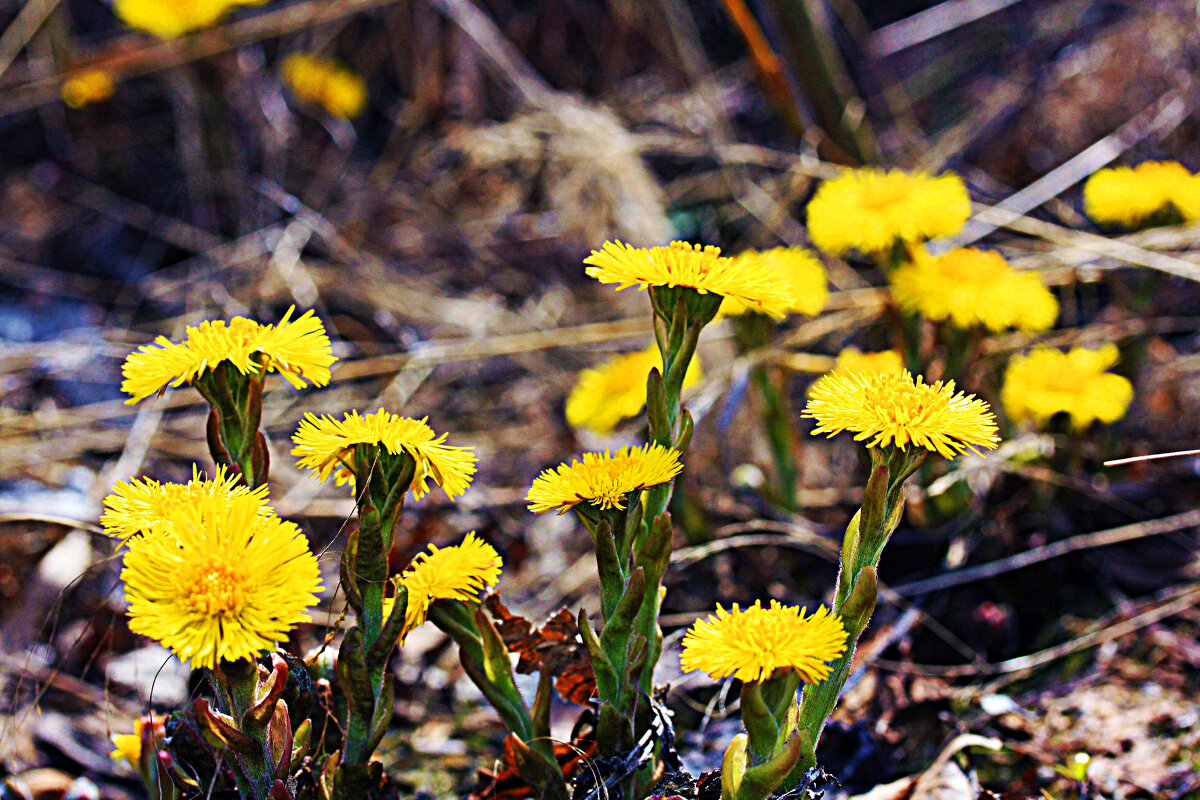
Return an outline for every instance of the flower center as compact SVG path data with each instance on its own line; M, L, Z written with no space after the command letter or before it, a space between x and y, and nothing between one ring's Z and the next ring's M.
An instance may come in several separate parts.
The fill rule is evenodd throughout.
M229 617L237 615L244 607L246 596L246 578L244 572L216 559L210 559L193 567L191 572L183 577L180 583L180 589L184 605L193 611L208 617Z
M872 211L881 211L892 208L905 202L911 190L911 187L905 176L888 176L875 182L864 190L862 197L862 205Z

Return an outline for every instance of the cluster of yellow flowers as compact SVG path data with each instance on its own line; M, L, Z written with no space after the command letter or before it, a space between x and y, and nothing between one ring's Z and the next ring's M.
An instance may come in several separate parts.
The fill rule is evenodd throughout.
M1118 348L1112 343L1094 350L1076 347L1066 353L1051 347L1036 347L1027 354L1014 356L1007 366L1001 396L1002 402L1010 418L1018 422L1031 420L1044 425L1057 413L1067 413L1075 429L1084 429L1094 421L1110 423L1122 417L1132 401L1133 387L1127 378L1106 371L1120 360Z
M980 325L993 332L1014 328L1025 331L1043 331L1053 327L1059 312L1058 301L1036 273L1014 271L999 253L972 248L956 249L935 257L920 247L914 251L913 261L898 268L889 275L893 297L902 310L936 321L948 320L957 327L966 328Z
M241 6L262 5L266 0L115 0L114 9L117 15L126 25L164 39L173 39L194 31L210 27L220 22L231 9Z
M1100 169L1088 178L1083 190L1084 208L1089 217L1099 224L1135 227L1150 221L1155 217L1175 211L1186 221L1200 220L1200 176L1195 176L1178 162L1154 162L1150 161L1135 166Z
M283 80L295 96L302 102L322 108L330 115L344 119L352 119L361 114L366 105L368 95L365 80L359 75L335 60L307 53L292 53L284 59L281 69Z
M809 235L815 245L824 252L837 256L855 250L867 254L884 254L898 242L913 244L959 233L971 213L970 198L962 179L952 174L934 176L897 170L853 169L821 184L807 208Z

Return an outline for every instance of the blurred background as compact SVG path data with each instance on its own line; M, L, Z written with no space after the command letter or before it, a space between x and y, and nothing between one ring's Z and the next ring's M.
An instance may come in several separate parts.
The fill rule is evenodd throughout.
M187 671L127 632L111 547L95 526L106 491L133 474L182 481L207 460L200 395L186 388L131 407L119 390L122 359L159 334L178 340L189 323L241 315L274 323L291 306L318 311L341 358L328 389L272 392L263 419L274 440L273 507L301 523L318 552L333 545L354 504L344 491L312 481L289 464L286 441L304 412L387 409L420 418L478 451L482 472L460 503L432 496L410 507L395 563L474 528L503 552L505 601L532 618L597 602L589 540L569 517L528 515L522 498L539 470L589 450L639 439L636 421L604 437L568 426L563 404L580 370L652 341L646 296L600 286L583 275L582 258L610 238L648 246L681 237L729 250L807 244L804 207L820 180L851 164L960 173L979 207L960 241L986 243L1052 284L1063 309L1053 332L990 336L964 388L996 403L1003 360L1037 340L1055 346L1116 342L1136 394L1128 415L1114 425L1010 432L1014 448L941 476L941 494L914 497L880 575L894 590L882 601L837 725L823 745L828 768L850 795L917 773L934 777L884 797L976 797L978 784L1010 796L1195 798L1200 791L1197 511L1200 463L1194 456L1104 469L1103 459L1200 447L1200 224L1179 224L1119 235L1098 229L1082 214L1081 181L1101 166L1170 159L1199 170L1196 5L1174 0L308 0L235 4L193 30L150 30L131 21L166 0L124 0L123 19L101 0L7 0L0 10L0 775L19 772L55 797L82 775L105 797L138 797L135 778L107 756L109 734L127 732L135 714L186 699ZM865 476L860 449L849 442L803 441L795 503L771 503L769 449L747 381L748 360L720 325L700 345L706 374L689 403L699 423L677 509L677 560L664 613L668 635L720 603L826 601L835 573L834 553ZM394 667L403 686L385 756L408 795L465 796L499 745L499 727L474 697L445 642L432 633L412 638ZM765 356L789 371L793 405L842 347L888 348L881 274L869 261L826 258L831 298L821 315L789 319ZM662 662L685 763L693 772L714 768L734 728L722 690L680 673L669 649ZM330 596L319 620L332 624L341 603ZM966 755L968 736L1001 743ZM1069 771L1085 752L1089 785Z

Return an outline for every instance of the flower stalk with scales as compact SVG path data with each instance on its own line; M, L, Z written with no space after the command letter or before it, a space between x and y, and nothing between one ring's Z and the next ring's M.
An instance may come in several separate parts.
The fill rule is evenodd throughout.
M684 671L703 670L715 680L731 677L741 680L740 709L745 732L734 737L723 756L721 772L721 800L765 800L794 770L805 748L807 731L801 727L796 695L801 684L816 685L830 675L829 663L846 651L846 633L841 619L823 606L807 617L804 608L786 607L774 600L765 608L758 602L743 610L735 604L730 612L718 605L715 615L697 621L684 637L681 664Z
M816 747L848 676L857 641L867 626L877 600L876 568L884 548L899 523L904 508L904 484L932 452L949 459L968 451L978 453L980 448L993 449L999 444L995 419L986 402L954 391L954 382L928 384L908 373L851 373L835 371L813 386L803 416L817 421L813 434L835 435L844 431L853 431L855 440L865 442L871 457L872 468L860 509L851 520L844 537L832 611L844 621L848 647L832 664L828 679L804 687L797 724L802 743L800 760L782 785L785 790L798 785L806 771L816 766Z
M292 438L298 466L309 469L321 480L333 478L337 485L349 484L355 490L359 525L350 529L341 559L341 583L356 620L343 639L336 664L338 682L347 699L340 751L331 755L323 769L329 794L335 798L359 798L377 792L382 780L382 764L371 757L391 722L395 687L386 672L387 661L409 618L409 594L404 582L396 584L394 598L384 598L389 582L388 561L408 492L418 499L430 491L430 479L452 499L466 491L476 470L472 448L446 445L446 434L436 435L425 421L394 415L383 409L371 414L347 413L342 419L308 414Z
M175 343L161 336L128 356L124 364L122 390L130 395L129 405L186 383L194 385L210 406L206 430L210 450L217 463L227 467L251 488L265 486L269 469L269 453L265 437L260 430L265 375L275 371L297 389L309 383L322 387L330 381L330 367L336 360L322 322L309 311L292 321L290 308L278 324L262 324L240 316L228 321L206 321L187 329L185 340Z
M110 502L105 529L118 540L133 526L138 530L124 538L124 580L130 630L156 640L187 664L205 671L215 697L196 697L187 716L209 746L231 765L235 787L242 798L288 800L294 791L292 767L305 755L312 727L306 719L294 727L283 693L288 683L290 665L272 651L296 624L310 620L306 610L316 602L321 586L317 562L296 525L279 519L263 505L263 493L231 490L225 479L207 483L198 478L186 486L140 484L150 501L169 497L169 502L145 502L114 510ZM194 777L175 760L169 748L156 754L155 764L139 754L138 770L153 796L172 797L165 778L200 788ZM257 663L262 653L269 653L269 667Z

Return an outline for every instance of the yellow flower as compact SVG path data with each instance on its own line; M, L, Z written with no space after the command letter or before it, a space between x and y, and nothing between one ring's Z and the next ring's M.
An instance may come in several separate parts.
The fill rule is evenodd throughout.
M531 502L527 508L535 514L559 508L564 512L576 504L587 502L602 509L623 509L627 495L647 487L667 483L681 471L680 453L657 444L648 444L641 447L624 447L613 453L585 453L582 462L576 461L543 471L533 483L526 499Z
M914 261L897 268L889 275L893 297L901 309L934 321L948 320L957 327L965 329L979 324L996 333L1010 327L1025 331L1043 331L1053 327L1058 315L1058 302L1037 273L1014 271L999 253L972 248L960 248L935 257L921 249L914 252Z
M733 259L720 256L720 248L677 241L662 247L638 248L611 240L584 260L587 275L605 284L617 284L618 291L635 285L642 289L649 286L688 287L702 293L713 293L738 300L776 318L785 316L793 301L791 289L773 273L754 264L737 265Z
M130 734L114 734L110 737L115 749L110 752L110 758L115 761L125 761L136 770L141 756L141 749L143 734L148 725L151 729L152 741L160 744L164 734L164 718L160 715L148 714L134 721L134 731Z
M777 247L763 251L746 251L733 258L736 268L769 270L775 274L779 282L789 288L792 298L788 312L816 316L824 307L829 297L825 267L816 256L806 249L798 247ZM721 312L726 315L733 316L762 310L756 306L750 306L734 298L728 298L722 303Z
M900 354L893 350L865 353L853 347L846 347L837 355L833 369L813 383L809 390L809 395L829 374L836 373L860 375L886 373L900 373L904 370L903 360Z
M173 39L193 31L210 27L220 22L230 9L243 5L260 5L267 0L115 0L114 9L117 15L127 26L150 33L162 39Z
M226 498L238 496L253 496L260 505L260 513L268 516L274 513L266 504L268 487L264 485L250 491L235 475L227 474L223 466L218 466L211 482L201 476L197 468L193 467L193 479L186 484L160 483L149 478L118 482L104 501L105 510L101 517L101 524L107 534L124 543L135 535L148 533L154 526L166 519L171 510L196 498Z
M1181 165L1175 162L1145 162L1134 167L1121 167L1101 169L1092 174L1084 185L1083 196L1085 211L1092 220L1103 225L1137 226L1156 214L1165 211L1178 200L1179 211L1191 220L1196 209L1196 190L1192 175Z
M999 441L995 419L986 402L972 396L954 392L954 382L926 384L906 371L895 374L847 374L835 370L812 387L803 416L818 421L813 434L827 433L830 437L844 430L855 431L855 441L868 440L867 447L894 445L902 450L910 443L934 451L948 458L968 450L978 453L978 447L994 449Z
M66 105L72 108L81 108L87 105L98 103L111 98L115 90L114 81L109 73L101 69L84 69L72 75L64 81L60 89L61 96Z
M683 638L681 664L685 672L702 670L715 680L731 675L742 681L765 681L777 669L794 669L808 684L825 680L830 671L829 663L845 651L847 638L841 618L822 606L805 618L805 608L785 607L773 599L766 609L758 602L742 611L735 603L731 612L718 605L715 614L695 622Z
M663 368L661 354L656 344L652 344L648 349L610 358L595 368L582 371L566 401L565 413L568 424L602 435L610 433L621 420L636 416L646 404L646 381L651 369L656 368L661 372ZM702 380L701 366L698 357L693 357L685 374L682 386L685 390Z
M173 507L150 534L130 540L122 572L131 631L156 640L194 668L215 667L219 662L252 658L275 646L298 623L310 620L305 610L316 603L321 584L317 561L296 525L261 513L261 504L256 497L244 495L228 497L197 497Z
M308 53L293 53L286 57L281 68L282 77L296 97L304 102L322 107L331 115L349 120L360 115L368 99L366 84L363 78L337 61Z
M336 485L353 484L354 474L352 469L355 444L377 445L392 455L408 454L417 464L411 487L413 496L418 499L429 491L427 482L430 478L452 498L465 493L477 469L473 448L445 445L447 434L436 435L426 423L427 418L417 420L392 414L382 409L374 413L361 416L357 411L348 412L340 422L327 415L319 417L308 413L293 436L294 447L291 454L297 458L297 466L311 469L321 481L333 475Z
M1104 371L1119 361L1119 349L1111 343L1094 350L1076 347L1067 354L1051 347L1036 347L1026 355L1016 355L1010 361L1006 369L1001 399L1007 414L1015 421L1033 420L1042 425L1059 412L1067 412L1075 429L1083 429L1096 420L1106 423L1114 422L1125 414L1133 397L1133 386L1125 377Z
M236 317L229 321L206 321L195 327L189 327L184 341L176 344L161 336L156 339L154 345L144 345L128 356L123 366L122 390L132 396L126 403L132 404L172 386L190 383L224 362L230 362L241 374L256 373L259 367L254 357L260 354L267 373L276 371L296 388L304 388L306 380L317 386L327 385L330 378L330 367L337 359L332 354L330 341L320 320L310 310L294 321L290 321L291 307L277 325L264 325L243 317Z
M477 537L475 532L470 532L460 545L441 548L431 544L428 552L420 553L399 579L407 591L407 607L401 640L411 631L425 622L432 602L439 599L448 599L469 602L477 601L482 590L497 585L503 562L494 547ZM388 600L385 609L385 620L389 613L392 601Z
M957 175L947 173L939 176L895 170L853 169L821 184L807 208L809 235L819 250L838 256L854 249L866 253L886 253L897 240L912 243L958 233L970 215L970 198L964 183Z

